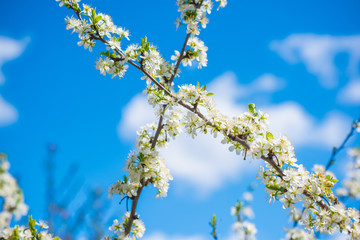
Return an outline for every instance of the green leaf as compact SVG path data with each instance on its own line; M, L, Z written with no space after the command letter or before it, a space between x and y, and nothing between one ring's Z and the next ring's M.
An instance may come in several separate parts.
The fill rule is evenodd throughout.
M147 37L146 36L142 39L141 40L141 46L145 52L146 51L149 51L145 49L147 48Z
M332 177L331 175L328 175L324 178L327 180L334 183L335 183L339 181L337 179Z
M214 95L214 93L207 93L206 96L210 96Z
M211 226L215 227L216 225L216 216L217 215L213 214L210 224Z
M98 23L101 19L102 21L102 17L98 15L99 16L96 16L94 20L94 24Z
M18 227L16 226L13 231L14 231L14 233L13 238L10 239L19 240L19 236Z
M276 185L267 184L266 187L267 188L271 190L277 191L281 191L279 192L284 193L285 192L285 188L284 187L280 187Z
M250 113L255 113L255 111L256 107L254 103L249 103L248 105L248 109Z
M96 8L93 8L92 11L92 19L95 20L96 14Z
M267 132L266 134L266 138L267 140L271 140L274 139L273 134L271 132Z
M105 52L101 52L100 51L101 55L108 57L110 56L110 55L109 51Z
M330 180L331 182L336 183L338 182L338 180L334 178Z
M30 214L28 221L29 228L33 236L37 236L37 230L35 228L36 222L37 221L33 219L31 215Z
M240 212L242 207L242 202L240 201L238 201L236 207L237 212Z
M81 8L80 10L78 3L76 2L72 4L76 4L74 5L73 6L74 10L76 13L80 13L81 12Z
M28 221L29 228L31 229L35 228L36 222L37 221L33 219L31 215L30 214Z

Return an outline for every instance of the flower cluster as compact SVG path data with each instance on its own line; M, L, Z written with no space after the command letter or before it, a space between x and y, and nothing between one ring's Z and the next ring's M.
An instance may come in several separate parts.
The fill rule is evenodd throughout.
M161 56L155 47L148 43L146 37L142 41L141 45L131 44L124 50L121 47L121 42L123 38L129 39L129 31L115 25L112 21L111 17L105 14L96 12L96 9L92 8L85 4L83 4L81 8L77 1L71 0L61 0L60 6L64 5L69 8L74 10L78 18L72 17L66 17L66 28L74 32L78 33L80 40L78 43L79 46L83 46L91 51L95 44L95 40L103 42L106 46L106 51L101 53L102 57L99 58L96 63L96 67L102 75L111 74L113 78L114 76L123 77L128 67L127 62L132 61L138 62L142 68L148 72L150 76L156 78L160 81L166 81L173 75L174 65L168 64ZM201 55L202 63L205 62L203 54ZM200 54L197 52L197 58L200 59Z
M336 193L341 197L343 198L348 197L358 200L360 199L360 148L356 147L357 148L350 149L348 152L349 156L353 159L353 163L349 164L346 178L342 183L343 187L336 189Z
M285 228L285 232L287 233L284 239L282 240L315 240L317 239L315 235L304 230L304 229L297 227L293 227L295 228Z
M191 48L186 51L186 52L184 56L180 56L180 52L176 50L175 51L175 55L171 56L171 60L179 60L180 57L182 57L181 61L184 67L185 66L192 66L192 62L195 61L198 63L198 68L206 67L207 65L207 52L208 48L205 45L203 41L196 37L190 37L187 43L187 45Z
M22 217L26 215L28 211L28 206L24 202L24 197L22 192L17 183L16 179L8 172L10 165L7 159L5 154L0 153L0 195L3 199L2 211L0 214L0 239L28 240L36 239L53 240L59 240L59 237L54 237L46 231L48 227L46 223L41 220L37 223L30 215L28 222L28 226L21 226L17 225L13 227L10 227L10 223L13 215L17 221Z
M129 40L129 31L115 25L112 21L111 17L102 13L97 13L95 9L85 4L82 4L82 9L78 3L80 0L56 0L60 2L60 6L64 5L70 9L73 9L77 16L77 18L73 17L66 17L66 27L67 29L77 33L80 40L77 44L84 47L86 49L92 50L95 44L95 40L99 40L106 44L107 52L103 52L102 54L106 59L100 58L99 59L96 64L96 68L104 75L107 73L112 75L112 77L118 76L123 77L127 69L126 60L123 56L123 52L121 48L121 41L124 37Z
M174 71L174 64L170 64L163 59L156 47L151 44L147 41L147 37L143 37L142 41L140 46L134 45L129 45L125 52L126 56L130 56L128 58L139 63L142 69L143 69L152 77L156 79L162 84L167 86L172 75ZM147 79L147 83L148 87L151 85L151 81L148 77L144 77Z
M178 10L181 14L180 19L179 17L176 21L177 28L178 27L183 24L187 26L188 41L187 46L191 47L185 53L177 51L176 50L174 55L170 58L173 60L180 61L185 66L191 66L193 61L196 61L198 64L198 68L201 68L207 66L207 52L206 54L207 48L203 42L195 36L200 34L199 24L202 28L206 28L206 26L209 21L206 15L211 13L213 6L213 2L210 0L194 0L190 1L186 0L177 0ZM227 1L225 0L217 0L215 1L220 2L219 7L226 7Z
M193 36L200 35L199 24L203 27L201 28L206 28L206 26L209 21L206 15L211 13L213 6L213 2L210 0L177 0L178 10L181 14L180 18L177 19L175 23L178 27L183 24L187 26L187 33ZM227 1L225 0L215 0L220 3L219 7L226 7Z
M10 165L7 159L5 154L0 153L0 195L3 199L2 213L1 211L0 216L0 226L9 226L12 216L14 215L16 220L18 220L23 216L27 214L28 210L28 206L24 202L24 197L22 192L17 183L16 179L8 172Z
M48 227L46 223L45 222L41 220L37 222L30 216L28 220L28 226L22 226L16 225L16 226L12 228L8 227L0 227L0 239L22 240L31 240L35 239L44 240L60 240L60 238L58 237L54 237L47 231Z
M305 210L301 210L297 208L293 208L289 213L290 217L289 221L294 223L292 228L284 228L286 235L284 239L282 240L299 240L306 239L313 240L317 239L313 232L312 231L308 231L303 228L298 226L298 225L301 220L303 216L303 211Z
M106 76L106 73L111 74L112 74L112 78L116 77L114 76L123 77L128 67L128 65L124 65L125 61L116 61L108 57L107 57L104 59L103 60L101 56L96 63L96 69L98 69L102 75Z
M116 236L117 237L112 238L108 237L104 237L103 240L117 239L122 240L134 240L138 238L142 238L144 234L145 230L145 228L144 223L140 220L134 220L131 230L132 236L126 236L125 233L125 229L129 220L130 214L129 212L126 212L125 216L123 216L123 219L121 223L116 219L113 221L113 225L109 227L109 230L113 232Z
M173 138L181 132L179 120L181 116L178 111L173 111L168 115L163 114L164 120L164 127L158 134L156 142L157 149L153 146L154 137L155 139L157 132L157 128L155 123L144 126L137 132L138 136L136 143L136 152L131 152L127 160L124 170L128 171L128 176L124 176L124 180L118 181L112 185L109 191L110 195L114 194L118 194L132 199L140 194L142 188L151 184L158 189L157 197L161 196L166 197L169 186L169 181L173 179L165 163L163 158L159 156L158 148L165 147L170 138L166 137L169 135ZM125 234L123 239L134 239L142 237L145 229L144 228L142 222L135 219L132 224L132 236L126 235L124 230L129 221L129 213L126 213L123 223L119 225L115 221L113 227L115 230L115 226L122 226L120 234Z
M136 146L137 152L131 152L127 160L125 170L129 172L128 178L125 176L123 181L116 182L110 189L110 194L119 194L123 197L125 195L131 197L137 195L137 189L142 186L153 184L158 190L157 196L166 196L169 185L168 181L173 179L163 159L159 156L159 152L152 148L152 140L155 136L156 126L155 124L148 124L140 129L137 133L138 135ZM164 147L167 140L165 135L165 131L163 129L159 136L157 144L158 147Z
M348 155L352 158L353 158L354 162L354 167L356 168L360 168L360 147L356 147L354 148L353 148L348 151Z
M256 236L257 230L255 224L252 223L244 219L252 219L256 216L255 215L252 209L249 204L252 201L253 197L251 192L246 192L243 194L244 202L238 201L235 206L234 205L231 209L231 215L235 216L236 217L236 221L233 225L232 227L236 234L236 239L256 240Z

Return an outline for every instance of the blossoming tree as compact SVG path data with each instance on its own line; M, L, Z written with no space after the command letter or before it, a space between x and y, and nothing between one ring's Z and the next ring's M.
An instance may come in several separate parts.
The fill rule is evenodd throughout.
M140 195L149 186L154 186L158 192L156 197L166 197L172 175L158 151L183 132L194 138L199 134L207 134L220 138L230 151L248 160L259 159L266 163L260 167L258 178L265 186L270 202L280 201L285 209L289 209L294 220L294 228L288 229L286 239L315 239L313 232L333 234L339 232L345 233L352 239L360 239L359 211L354 208L347 208L334 193L333 188L338 179L328 171L328 167L316 166L311 173L295 158L294 149L290 140L284 136L277 136L269 130L268 114L256 109L255 104L250 103L247 111L237 116L229 117L221 113L221 109L217 109L211 93L206 90L206 86L186 84L175 88L176 78L180 77L180 66L196 65L200 68L207 66L207 47L199 37L201 28L205 28L208 22L207 15L213 11L213 0L176 0L180 15L176 22L177 27L185 26L186 32L185 41L168 61L163 58L157 48L144 37L141 42L125 45L129 38L129 31L114 24L111 17L85 4L80 4L78 0L56 0L60 6L64 6L73 12L73 16L66 18L66 28L79 35L78 45L91 51L96 43L101 44L103 49L96 63L96 68L104 75L109 74L113 77L123 77L130 67L140 71L143 75L142 79L146 80L146 88L143 92L146 96L156 115L156 122L147 124L138 130L135 148L129 155L126 161L125 169L128 173L112 185L109 190L110 195L118 195L131 201L131 209L125 213L121 220L114 220L113 225L109 227L113 235L103 239L141 239L145 232L145 226L137 211ZM8 217L1 221L2 230L0 238L9 239L53 239L52 235L45 231L45 225L30 218L28 227L17 226L10 228L8 219L11 214L23 214L27 211L23 204L23 198L20 191L14 190L19 194L16 207L5 211ZM244 219L254 217L250 205L252 197L251 192L246 192L243 202L238 201L231 211L236 219L234 226L239 239L255 239L256 229L255 225ZM344 183L344 187L338 190L339 196L359 197L358 185L359 181L356 173L351 173ZM212 238L218 239L216 232L216 216L209 222L213 229ZM358 120L353 122L352 131L360 131L360 124ZM219 9L226 6L227 0L216 0ZM7 160L3 157L2 169L6 172ZM354 149L353 156L357 159L359 155ZM358 169L359 165L357 160L354 169ZM298 224L303 226L305 230L299 228Z

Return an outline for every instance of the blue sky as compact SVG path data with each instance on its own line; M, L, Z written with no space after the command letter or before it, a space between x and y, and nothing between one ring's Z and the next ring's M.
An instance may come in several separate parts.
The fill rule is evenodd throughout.
M130 68L124 79L113 79L100 75L94 66L100 46L91 53L76 45L77 37L65 29L64 18L72 13L52 1L1 1L0 9L0 150L6 153L12 166L10 171L18 177L33 215L43 218L45 177L43 163L48 142L59 146L56 157L58 177L75 161L79 166L81 178L89 185L97 184L105 188L123 175L122 170L127 154L133 147L136 127L154 120L141 92L145 85L140 73ZM208 84L221 110L230 115L240 114L251 101L269 114L275 132L286 134L293 142L298 159L309 169L316 163L326 164L332 147L340 143L345 136L352 120L360 115L360 86L359 65L360 57L359 2L354 0L312 1L246 1L232 0L224 10L212 12L208 26L199 36L208 47L208 67L202 69L182 68L182 74L175 84L195 83ZM174 176L167 199L154 199L154 191L148 189L141 198L139 212L145 223L149 236L160 240L159 233L166 239L210 239L208 221L214 212L220 217L219 230L224 240L230 233L230 208L250 183L256 180L256 174L260 161L245 162L229 153L219 142L203 136L196 141L183 135L163 153ZM149 41L158 47L164 57L169 60L175 49L179 50L185 37L184 28L176 30L174 22L178 15L174 1L125 1L96 0L85 2L112 16L115 24L130 30L130 42L138 42L146 35ZM260 183L255 193L254 207L259 239L280 239L283 235L282 227L288 225L286 213L279 204L268 205L263 188ZM333 170L341 177L344 172L344 164L337 164ZM126 209L116 205L119 216ZM347 161L344 153L339 159Z

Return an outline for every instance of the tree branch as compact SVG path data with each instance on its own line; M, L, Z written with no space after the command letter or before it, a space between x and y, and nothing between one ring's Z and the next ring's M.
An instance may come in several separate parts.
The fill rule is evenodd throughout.
M311 199L315 202L322 208L328 210L329 210L329 208L325 201L320 199L321 200L316 200L312 198L314 197L312 197L310 192L308 190L304 190L303 193L306 196Z
M125 236L128 236L130 233L133 223L134 220L138 218L138 217L136 214L136 209L138 201L140 197L141 193L143 189L146 185L146 182L145 184L143 179L141 180L142 186L138 188L137 193L137 195L132 198L132 205L129 219L127 224L125 227L125 233L124 231Z
M175 96L152 76L143 68L131 60L127 60L128 63L133 66L139 70L148 78L161 90L167 95L174 99L178 104L195 114L204 121L207 125L212 127L218 131L223 133L230 139L242 145L245 149L250 150L250 146L247 141L240 138L239 137L227 132L227 129L221 129L203 115L198 109L191 106L180 100ZM136 208L138 200L143 189L149 182L142 184L142 186L138 188L137 195L133 197L133 201L130 216L128 223L125 228L125 233L126 237L130 233L133 221L136 219ZM172 82L181 63L190 34L188 34L183 45L181 53L175 67L174 72L170 79L170 83ZM278 167L274 161L267 156L261 156L261 158L267 162L279 173L279 176L282 180L285 175L280 167ZM160 117L157 130L154 138L151 145L152 149L155 148L156 142L163 126L162 125L163 118L161 115ZM315 201L319 206L323 208L328 209L328 207L323 200L316 200L312 199L311 194L307 190L303 190L303 194L308 197ZM89 34L93 39L98 40L109 46L109 44L103 37L99 35L96 25L93 25L97 32L98 36L93 34ZM122 57L124 57L119 48L111 48ZM71 7L75 12L79 19L82 20L80 13L75 11L74 7Z

